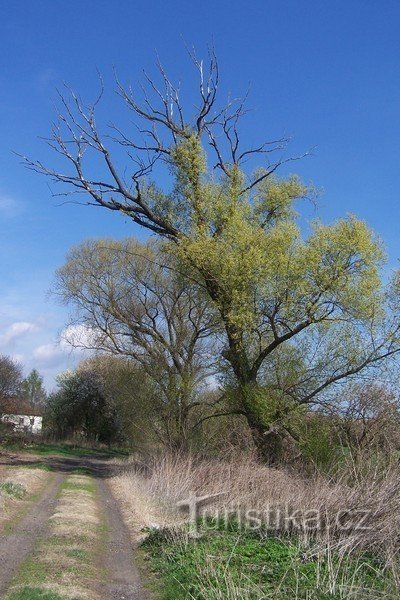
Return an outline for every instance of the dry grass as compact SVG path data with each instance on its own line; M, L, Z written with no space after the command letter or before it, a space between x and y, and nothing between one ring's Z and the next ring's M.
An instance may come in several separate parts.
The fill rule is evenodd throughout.
M137 469L135 460L126 463L125 472L113 478L111 484L115 493L121 500L130 517L131 522L143 527L150 527L155 523L161 527L170 526L182 520L182 514L177 509L177 504L194 492L199 496L216 496L208 505L207 510L218 511L230 511L238 509L262 510L269 506L282 506L292 503L295 499L298 509L302 506L333 504L340 500L342 492L340 486L332 486L323 478L315 479L311 488L309 481L280 470L270 468L259 463L251 456L224 458L209 460L198 460L193 456L165 455L151 463L147 469Z
M51 473L47 471L40 469L21 467L2 467L0 473L0 484L12 483L22 486L26 493L23 499L19 499L11 495L7 494L0 489L0 528L18 516L18 514L24 510L29 502L30 497L40 491L51 477Z
M125 471L111 480L111 485L116 496L120 499L125 517L136 537L143 528L163 527L175 527L187 518L177 508L177 503L195 492L197 496L215 496L202 510L203 514L220 517L230 513L246 515L246 511L256 511L257 516L268 514L270 527L275 534L283 530L298 533L306 546L311 538L314 544L318 541L323 552L328 545L345 556L359 550L371 550L379 555L386 563L387 567L397 573L400 542L400 470L397 464L392 465L364 464L362 470L355 466L339 481L328 480L325 476L304 477L284 470L273 469L261 464L252 456L227 457L211 460L198 460L193 456L165 455L147 465L146 469L138 468L134 460L125 465Z
M338 600L400 598L399 554L400 546L400 470L397 464L379 464L365 461L361 465L350 465L339 480L330 480L323 476L302 476L288 471L269 468L261 464L252 456L222 456L218 459L206 460L190 456L166 455L143 465L133 460L126 464L123 471L110 481L114 493L120 499L125 518L130 525L134 536L144 535L143 528L170 528L164 544L155 550L156 561L162 556L165 563L157 563L164 577L171 561L186 580L190 563L191 581L196 590L192 596L185 587L186 597L206 600L271 598L284 597L313 600L323 597L333 597ZM194 493L198 496L216 496L203 509L203 514L221 518L233 512L241 518L249 511L272 514L271 531L261 527L260 536L276 536L284 544L299 548L293 554L293 562L288 567L288 580L285 576L274 585L259 586L250 575L262 566L257 563L240 572L231 569L230 558L219 556L217 562L212 541L199 546L196 551L186 529L179 526L188 519L177 509L177 503ZM304 563L309 564L315 576L315 590L304 589ZM296 528L289 517L289 529L278 517L283 507L283 516L296 517ZM310 511L318 511L320 521L309 519ZM382 587L371 585L372 581L382 581ZM242 530L237 539L247 539ZM232 546L232 556L241 551ZM162 579L161 588L171 580ZM273 569L273 561L265 567ZM364 526L358 526L363 516ZM378 561L370 559L374 554Z

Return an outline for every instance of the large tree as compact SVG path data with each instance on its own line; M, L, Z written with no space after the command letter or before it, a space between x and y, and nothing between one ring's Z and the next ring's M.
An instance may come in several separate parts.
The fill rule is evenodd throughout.
M25 159L28 166L67 186L61 193L77 192L86 195L88 203L118 212L167 241L189 276L205 289L222 323L226 338L225 358L235 377L235 405L231 410L245 414L260 452L270 459L275 453L277 440L290 429L287 418L300 407L318 402L329 387L364 370L399 351L398 280L393 281L389 295L381 286L380 270L384 258L380 243L364 222L349 216L330 225L314 222L309 233L298 226L294 203L312 193L296 176L277 177L278 168L293 158L279 158L287 141L282 139L247 148L243 146L238 126L245 109L243 101L230 101L225 105L218 105L219 70L212 51L207 65L192 56L199 77L197 109L189 116L180 100L180 92L159 64L160 83L146 75L143 100L139 101L132 90L117 82L117 93L134 120L134 126L112 125L108 135L103 135L95 117L98 102L86 107L76 94L62 100L64 109L54 127L50 144L65 161L65 170L50 168L40 162ZM279 364L286 366L282 374L275 368ZM122 151L126 151L127 162L123 162ZM173 181L165 176L166 166ZM264 163L257 168L256 157Z
M171 257L162 253L158 245L153 242L141 243L133 239L121 241L103 239L84 242L70 251L65 265L57 271L55 292L73 308L72 323L84 326L88 335L69 340L74 344L128 358L140 366L153 383L153 390L148 389L148 413L162 442L172 447L188 447L199 403L199 393L215 369L215 360L210 335L214 330L215 317L201 291L183 278Z

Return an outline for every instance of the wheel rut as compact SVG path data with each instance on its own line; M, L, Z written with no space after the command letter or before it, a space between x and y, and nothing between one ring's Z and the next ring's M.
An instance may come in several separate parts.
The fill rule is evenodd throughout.
M104 566L107 572L107 581L102 587L100 594L102 599L107 600L150 600L150 596L141 584L140 575L134 561L134 547L120 511L115 499L106 482L98 478L100 500L107 527L107 538L104 559Z
M49 518L54 510L58 490L65 477L65 473L56 473L51 482L42 493L39 499L29 509L27 513L13 526L11 531L0 537L0 597L2 598L11 580L21 564L34 549L37 542L45 533L48 527Z

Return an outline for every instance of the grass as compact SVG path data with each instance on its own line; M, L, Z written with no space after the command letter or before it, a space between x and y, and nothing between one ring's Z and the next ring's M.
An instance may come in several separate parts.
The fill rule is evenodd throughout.
M61 493L66 490L75 491L85 491L94 494L96 490L96 486L93 481L81 482L70 481L66 481L61 485L60 490Z
M71 471L71 473L76 474L88 475L92 475L92 469L88 467L77 467L77 468Z
M45 456L49 455L68 456L73 456L77 457L84 456L128 456L128 451L117 448L101 448L81 446L71 443L59 443L55 444L45 443L31 443L31 444L19 446L19 449L24 450ZM12 449L9 445L7 449Z
M28 468L33 469L38 469L50 472L54 471L53 467L50 465L44 462L33 462L33 463L25 465L27 469Z
M24 467L7 466L5 472L8 478L0 483L0 529L2 533L11 532L17 523L26 515L29 508L40 496L42 490L49 479L50 475L46 470L31 468L25 465Z
M64 600L65 596L60 596L59 594L39 588L27 586L20 589L15 591L9 596L9 600Z
M141 545L149 558L150 569L158 575L157 592L162 600L206 600L246 598L253 600L272 598L279 600L300 598L342 600L346 598L397 598L393 590L393 583L388 573L383 577L382 566L372 556L344 557L335 552L321 554L317 548L307 550L293 537L271 537L264 539L256 532L240 530L233 521L227 530L209 529L198 539L168 531L153 531Z
M0 491L16 499L22 499L26 497L27 492L24 486L20 484L12 482L13 481L8 481L0 484Z
M46 565L39 561L35 558L29 558L24 562L23 569L23 578L24 582L28 582L37 585L39 585L45 582L47 574L47 570Z
M89 556L89 552L80 548L73 548L71 549L66 551L66 556L82 560L86 560Z
M226 600L283 598L315 600L355 598L359 599L400 598L400 536L400 469L397 461L386 463L364 461L361 469L352 464L339 477L329 479L322 474L308 475L270 468L248 455L228 454L210 459L168 454L146 463L127 461L120 474L111 480L111 486L121 505L126 520L137 539L144 530L151 533L144 545L150 567L160 578L159 594L162 599ZM207 531L199 541L173 532L184 531L187 515L178 510L177 505L194 494L212 499L199 507L199 515L206 520L230 514L245 518L241 529ZM262 515L261 531L253 532L247 514Z
M48 456L52 455L61 456L79 457L90 456L119 457L128 456L128 451L116 448L105 448L85 447L70 443L31 443L27 444L14 442L9 444L3 444L1 447L6 450L24 451L44 456Z

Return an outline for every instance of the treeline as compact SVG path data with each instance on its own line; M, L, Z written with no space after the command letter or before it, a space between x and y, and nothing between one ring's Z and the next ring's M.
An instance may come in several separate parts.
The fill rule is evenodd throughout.
M162 450L189 451L206 456L218 455L226 450L251 452L254 446L250 430L244 416L213 412L212 408L223 403L220 389L206 389L197 395L196 408L190 415L186 424L186 437L182 438L181 416L174 405L168 405L158 393L154 383L134 361L121 357L102 355L83 360L74 371L68 371L58 377L58 390L49 395L45 411L45 435L58 440L97 443L126 447L147 454ZM400 409L398 396L381 385L370 383L358 383L348 387L338 405L303 412L297 415L297 423L293 425L293 436L283 444L279 458L281 463L331 471L349 452L353 460L378 452L389 456L400 451Z
M196 404L183 425L179 402L169 403L167 398L161 394L155 382L134 360L115 356L100 355L83 360L74 371L67 372L58 376L58 389L49 395L45 417L46 432L57 439L82 440L122 446L148 453L162 449L183 451L188 450L211 453L223 449L227 443L249 443L250 438L243 421L233 422L223 418L209 420L209 405L214 404L220 393L216 390L203 390L196 396Z
M44 406L46 402L47 396L43 383L43 378L35 368L31 370L28 376L24 377L23 372L23 366L11 357L6 355L0 355L0 414L1 412L1 403L2 399L6 399L15 398L27 401L33 405L40 406Z

